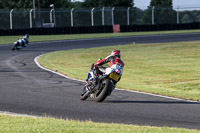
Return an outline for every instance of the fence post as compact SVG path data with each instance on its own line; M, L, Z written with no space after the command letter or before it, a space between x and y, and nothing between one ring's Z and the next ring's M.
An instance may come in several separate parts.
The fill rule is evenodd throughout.
M56 21L55 12L55 8L53 7L54 19L54 25L56 28Z
M112 25L114 25L114 11L115 7L113 7L112 10Z
M53 20L52 15L53 9L51 9L50 12L50 23L53 23Z
M54 21L54 25L56 28L56 22L55 13L55 9L54 4L52 4L49 6L53 9L50 10L50 20L52 24L52 18L51 13L53 12Z
M93 27L94 25L94 9L96 8L92 8L91 13L91 21Z
M127 12L127 25L130 25L130 15L128 14L130 14L129 10L130 12L130 7L128 7Z
M10 29L13 29L12 17L13 9L10 11Z
M73 21L73 14L74 8L72 8L71 11L71 27L73 27L74 26Z
M152 25L156 24L154 22L154 13L155 7L153 5L152 12Z
M177 12L177 24L179 24L179 7L178 5Z
M30 19L30 28L34 27L33 26L32 21L32 15L33 9L31 9L29 13Z
M102 10L102 25L104 26L105 25L104 18L104 13L105 7L103 7Z
M35 7L35 0L33 0L33 4L34 16L34 20L36 18Z

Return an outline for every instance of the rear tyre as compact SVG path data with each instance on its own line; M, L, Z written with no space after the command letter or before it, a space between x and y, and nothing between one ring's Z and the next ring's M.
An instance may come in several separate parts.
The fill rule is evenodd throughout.
M86 87L86 85L81 92L80 100L84 101L85 100L89 97L89 94L88 96L89 92Z
M96 94L95 95L95 101L98 102L103 102L108 95L109 95L110 91L112 88L112 84L109 79L107 79L103 80L103 81L99 90L99 92L98 90Z

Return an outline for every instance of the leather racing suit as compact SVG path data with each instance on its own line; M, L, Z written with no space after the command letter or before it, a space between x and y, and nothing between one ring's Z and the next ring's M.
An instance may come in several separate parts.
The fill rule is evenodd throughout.
M123 72L124 62L118 57L120 56L114 55L110 55L105 58L106 59L100 60L98 61L94 64L95 68L94 74L97 76L99 76L99 73L103 74L103 72L106 76L106 70L109 69L113 69L117 68L119 70L119 74L121 78ZM110 62L110 68L106 68L101 65L105 64L107 63ZM95 79L96 81L96 78Z

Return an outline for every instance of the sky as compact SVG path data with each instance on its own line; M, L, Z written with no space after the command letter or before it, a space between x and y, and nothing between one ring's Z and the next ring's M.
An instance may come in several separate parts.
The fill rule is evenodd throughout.
M179 6L182 7L200 7L200 0L173 0L173 7L176 8ZM150 1L152 0L134 0L135 6L140 8L145 9L146 7L150 5Z

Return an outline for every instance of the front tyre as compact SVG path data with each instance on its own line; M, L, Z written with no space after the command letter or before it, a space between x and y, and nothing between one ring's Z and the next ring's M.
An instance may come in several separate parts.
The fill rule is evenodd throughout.
M105 79L105 81L104 79L99 90L96 92L95 97L95 101L98 102L103 102L105 99L110 93L112 88L112 84L110 80L109 79Z
M16 48L16 46L13 46L12 49L13 52Z
M84 101L85 100L89 97L89 92L86 87L86 85L81 92L80 100Z

